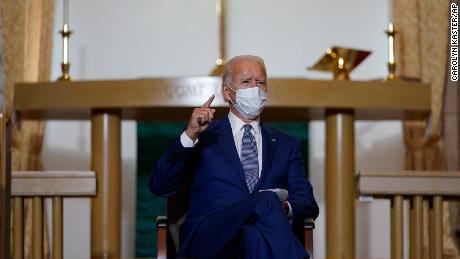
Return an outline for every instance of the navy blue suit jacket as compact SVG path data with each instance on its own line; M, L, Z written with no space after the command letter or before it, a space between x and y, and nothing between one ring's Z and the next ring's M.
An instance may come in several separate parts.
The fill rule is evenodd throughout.
M195 228L212 212L231 205L251 195L246 184L244 172L236 149L228 116L212 122L205 131L199 135L199 141L194 148L183 148L179 137L175 140L160 158L150 176L149 183L150 190L156 195L168 197L176 192L186 178L190 181L189 190L189 201L186 219L180 230L181 250L187 250L193 237ZM281 188L289 191L289 200L294 218L317 218L319 211L318 206L314 198L311 184L306 180L299 149L299 141L295 138L261 123L263 158L261 176L253 192L273 188Z

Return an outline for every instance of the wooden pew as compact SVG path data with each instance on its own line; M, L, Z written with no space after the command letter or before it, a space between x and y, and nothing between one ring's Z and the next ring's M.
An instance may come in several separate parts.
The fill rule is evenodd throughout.
M13 171L11 181L12 211L13 209L13 245L12 258L19 259L24 258L24 198L28 197L33 199L32 220L32 254L34 259L39 259L43 258L43 205L44 198L52 198L52 229L53 233L52 254L53 259L63 259L63 197L90 197L96 195L96 177L95 172L91 171Z
M391 259L403 259L403 200L407 198L410 202L410 225L409 246L410 258L422 258L423 226L423 201L428 199L430 206L429 212L430 236L430 258L435 259L442 259L442 253L443 236L442 229L442 204L443 200L454 199L460 199L460 172L450 171L361 171L357 176L357 187L358 195L365 196L369 196L391 200Z

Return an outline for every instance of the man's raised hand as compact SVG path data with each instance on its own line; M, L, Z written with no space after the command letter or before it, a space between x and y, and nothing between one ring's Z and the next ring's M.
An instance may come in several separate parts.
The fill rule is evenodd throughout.
M216 96L214 94L200 107L194 109L190 118L187 128L185 132L189 138L195 141L200 133L206 129L211 121L212 121L215 110L216 109L210 108L210 106Z

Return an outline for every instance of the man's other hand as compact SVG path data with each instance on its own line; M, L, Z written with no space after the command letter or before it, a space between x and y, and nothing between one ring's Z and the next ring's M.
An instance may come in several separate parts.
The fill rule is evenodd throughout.
M212 95L201 107L194 109L185 132L189 138L195 141L200 133L206 129L211 121L212 121L215 109L209 108L214 99L216 95Z
M289 213L289 205L288 201L284 201L283 203L282 201L282 207L285 214L286 215L290 214Z

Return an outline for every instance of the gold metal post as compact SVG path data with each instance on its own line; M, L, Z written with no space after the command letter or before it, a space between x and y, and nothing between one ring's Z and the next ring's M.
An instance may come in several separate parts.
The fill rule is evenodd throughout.
M69 52L69 39L72 32L69 28L69 26L68 22L65 22L63 26L63 30L60 31L61 34L63 38L63 61L61 64L62 74L60 78L58 80L62 81L65 80L71 80L70 73Z
M355 118L353 110L346 109L340 110L328 109L326 112L326 156L325 175L326 205L326 258L355 258L355 186L354 177L355 171L354 156L355 152L354 143L354 122Z
M92 198L91 223L92 234L91 239L91 252L92 258L105 258L120 257L121 227L121 170L120 166L121 156L121 116L119 111L94 111L92 116L91 123L92 132L91 136L92 142L91 154L92 160L92 169L96 172L97 178L97 196Z
M395 73L396 69L395 56L394 42L394 38L397 32L395 31L393 23L389 23L388 29L389 30L385 31L388 37L388 51L389 55L388 60L388 74L386 78L387 79L395 79L396 77Z

